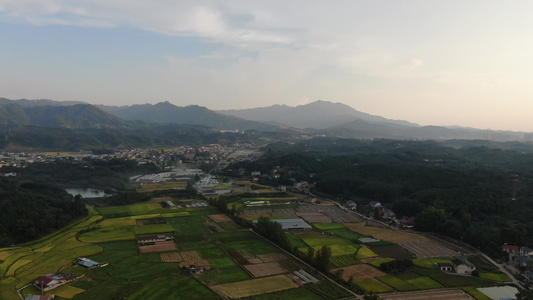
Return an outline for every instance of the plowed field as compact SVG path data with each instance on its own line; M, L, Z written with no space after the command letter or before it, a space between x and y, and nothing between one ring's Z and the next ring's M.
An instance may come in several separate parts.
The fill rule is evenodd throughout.
M255 264L251 265L245 265L244 268L245 268L251 273L253 277L261 277L286 273L289 272L279 264L275 262L270 262L272 263Z

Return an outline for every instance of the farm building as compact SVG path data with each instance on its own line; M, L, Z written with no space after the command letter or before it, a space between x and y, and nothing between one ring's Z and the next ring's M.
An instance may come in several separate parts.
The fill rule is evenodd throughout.
M307 229L311 229L313 227L306 222L302 219L272 219L271 221L277 222L277 223L281 224L283 230L292 231L303 231ZM254 223L257 223L257 220L255 220Z
M519 252L520 256L533 256L533 249L529 248L529 247L524 246L520 248Z
M151 236L141 237L137 238L137 243L140 244L153 243L157 242L170 241L174 240L174 237L169 235L159 235L155 236Z
M441 271L448 272L453 272L453 265L448 263L437 263L435 264Z
M190 274L195 274L195 275L203 273L204 269L197 265L191 265L190 264L189 269Z
M53 289L67 283L67 279L64 278L60 276L51 274L47 274L39 278L33 282L34 286L38 288L39 290L46 291Z
M100 267L100 266L102 267L107 265L107 262L106 264L102 264L92 260L88 259L84 257L81 257L76 260L76 264L87 268Z
M452 259L452 264L456 273L459 274L464 274L471 275L472 272L476 270L476 269L475 265L467 261L465 261L458 259L454 259L453 261Z
M345 205L348 209L355 210L356 210L357 206L357 205L354 201L350 200L348 200Z

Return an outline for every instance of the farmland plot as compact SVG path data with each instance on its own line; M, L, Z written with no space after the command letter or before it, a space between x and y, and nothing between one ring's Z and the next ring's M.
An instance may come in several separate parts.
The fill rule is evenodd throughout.
M441 257L448 257L457 256L458 254L457 252L447 248L437 243L430 241L413 241L409 242L400 243L401 247L406 249L415 254L418 258Z
M275 262L270 262L272 263L266 263L249 265L245 265L244 268L245 268L251 273L253 277L261 277L280 274L287 273L288 271L279 264Z
M278 275L276 276L267 277L232 283L217 285L213 286L212 288L225 295L231 298L240 298L280 291L289 289L298 288L299 286L286 276L282 275Z
M164 253L160 254L160 258L162 262L182 262L183 260L179 252L171 252L167 253Z
M371 236L375 238L395 243L399 243L417 241L429 241L428 239L418 234L404 232L396 230L379 228L376 227L366 226L364 222L359 223L346 223L343 224L351 230L364 235Z
M161 252L177 250L176 244L172 241L165 241L163 242L157 242L153 245L139 246L139 249L140 253L144 253Z
M421 291L405 293L397 294L384 294L380 295L381 298L387 300L414 300L423 299L446 300L450 299L459 300L470 300L474 299L462 291L457 289L458 290L449 290L427 291Z
M182 265L196 265L203 266L205 267L210 265L208 261L208 260L201 258L196 251L187 251L185 252L179 252L179 253L183 259Z
M234 221L227 216L223 214L215 214L213 215L208 215L209 218L215 222L232 222Z
M352 276L354 281L360 280L366 278L372 278L385 275L387 274L373 267L363 264L357 264L359 265L354 265L342 268L344 271L343 276L343 280L348 281ZM331 272L335 273L336 269Z

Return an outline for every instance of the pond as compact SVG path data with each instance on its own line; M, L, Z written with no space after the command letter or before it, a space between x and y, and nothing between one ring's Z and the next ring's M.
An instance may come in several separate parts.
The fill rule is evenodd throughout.
M106 196L107 194L102 190L90 188L68 188L66 189L65 189L68 193L74 196L79 194L84 198L100 198Z

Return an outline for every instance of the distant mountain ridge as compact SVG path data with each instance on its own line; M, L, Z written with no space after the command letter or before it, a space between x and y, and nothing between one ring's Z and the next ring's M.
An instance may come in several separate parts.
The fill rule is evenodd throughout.
M249 120L254 120L262 122L284 124L288 126L303 129L308 128L323 129L339 125L353 121L357 119L372 123L386 123L397 124L405 126L417 126L419 125L404 121L392 120L377 116L361 112L347 105L338 102L335 103L319 100L308 104L292 107L285 105L275 105L267 107L237 110L219 110L220 113L242 118Z
M0 125L26 125L55 128L134 128L138 130L151 124L178 124L196 126L221 130L254 130L264 135L268 133L273 137L282 132L294 137L305 138L312 136L325 136L364 139L382 138L387 139L443 140L454 139L475 139L497 141L533 141L533 135L521 132L486 130L460 127L424 126L400 120L392 120L358 111L345 104L319 100L309 104L292 107L280 105L252 109L213 111L201 106L193 105L182 107L166 102L126 106L93 105L74 101L63 102L43 99L39 100L11 100L0 97Z
M183 107L177 106L172 104L167 101L154 104L149 104L126 106L109 106L101 105L97 106L104 111L128 121L137 120L153 123L182 123L187 124L208 126L224 130L247 130L251 129L262 130L279 130L279 126L270 125L254 121L251 121L236 117L221 114L198 105L191 105Z
M25 107L15 103L11 103L7 102L7 104L0 104L0 124L11 125L27 125L56 128L119 128L127 126L126 122L119 118L104 112L92 105L88 104L79 104L63 106L59 105L53 106L50 105L36 106L29 105Z

